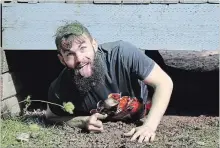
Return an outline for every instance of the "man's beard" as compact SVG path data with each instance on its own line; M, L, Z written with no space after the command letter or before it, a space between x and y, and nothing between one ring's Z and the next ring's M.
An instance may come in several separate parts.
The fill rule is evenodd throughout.
M81 76L79 70L77 70L71 69L70 72L72 77L72 81L75 89L77 89L79 91L80 95L85 95L94 87L98 87L99 85L104 83L105 77L105 72L104 64L101 57L101 54L97 53L96 52L93 64L91 66L93 74L89 77L85 77Z

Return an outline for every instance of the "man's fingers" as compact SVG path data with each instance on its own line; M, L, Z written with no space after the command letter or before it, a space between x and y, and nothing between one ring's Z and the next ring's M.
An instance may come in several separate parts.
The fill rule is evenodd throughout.
M106 118L107 116L107 114L103 115L99 113L96 113L90 116L90 121L95 121L99 119L100 120L102 120Z
M145 142L149 142L150 136L145 136L144 141Z
M135 130L135 128L132 129L132 130L126 133L124 133L124 136L132 136L134 134Z
M95 113L97 114L94 114L97 119L102 120L106 119L107 118L107 114L104 115L99 113Z
M141 132L139 131L137 132L132 136L131 141L133 141L137 139L137 136L138 138L141 134Z
M150 135L152 136L146 136L144 140L144 142L153 142L155 138L155 134L156 135L154 132L153 134Z
M103 125L101 121L99 120L94 121L96 120L90 120L89 125L92 125L99 128L103 127Z
M150 141L148 142L153 142L155 138L156 134L154 132L150 138Z
M103 126L101 121L97 119L103 118L102 119L105 117L106 119L106 115L98 114L100 113L96 113L92 115L91 116L89 120L88 125L91 124L95 126L100 128L101 127Z
M103 127L99 128L95 126L91 125L89 125L88 128L89 131L99 132L103 131Z
M140 135L140 136L138 140L139 143L142 143L146 136L144 134Z

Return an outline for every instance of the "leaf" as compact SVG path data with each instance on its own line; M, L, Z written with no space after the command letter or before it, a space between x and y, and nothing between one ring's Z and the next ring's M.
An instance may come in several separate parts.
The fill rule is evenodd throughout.
M30 98L32 98L28 95L26 99L26 107L30 106L31 102Z
M66 102L68 103L64 102L63 104L64 108L65 111L71 114L73 114L73 109L74 111L75 107L71 102Z

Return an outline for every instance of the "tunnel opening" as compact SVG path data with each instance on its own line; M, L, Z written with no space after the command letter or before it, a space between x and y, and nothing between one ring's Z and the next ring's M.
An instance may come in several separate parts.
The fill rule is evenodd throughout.
M195 70L186 70L169 66L165 64L163 59L159 52L155 50L156 51L145 51L146 56L147 55L157 62L161 67L166 72L170 75L174 83L174 88L169 106L165 114L174 115L211 115L218 116L219 112L219 69L215 69L210 71ZM22 83L22 91L18 92L21 97L19 101L23 100L28 95L30 95L32 100L47 100L47 94L50 83L59 75L60 71L64 68L58 59L56 51L42 51L38 50L32 51L31 50L27 51L20 51L6 50L5 52L10 72L15 73ZM46 109L46 104L39 102L32 102L30 107L28 108L29 110L38 109ZM152 87L150 88L151 96L153 93Z

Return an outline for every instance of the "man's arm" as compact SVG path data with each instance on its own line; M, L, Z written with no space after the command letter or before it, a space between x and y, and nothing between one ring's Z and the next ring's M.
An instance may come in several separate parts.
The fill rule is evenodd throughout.
M49 104L47 104L46 117L47 120L51 122L60 123L61 123L65 122L68 126L73 127L85 128L86 129L90 131L93 131L98 132L103 131L103 126L101 120L105 119L108 116L100 114L95 114L91 116L78 116L70 114L62 109L60 106ZM54 95L56 94L53 88L54 88L54 83L52 83L49 89L48 94L48 101L57 104L62 105L64 99L61 99L58 95Z
M131 141L136 140L138 137L138 142L149 141L153 141L155 134L156 129L160 122L167 108L169 102L173 88L173 83L171 79L159 66L154 60L150 58L138 49L138 48L131 44L126 42L121 42L122 58L123 61L129 70L132 75L132 76L136 76L137 79L141 80L146 84L152 86L154 89L154 93L152 99L152 105L147 117L147 119L145 120L143 125L132 129L130 132L124 134L127 136L132 136Z
M152 99L152 105L149 113L146 120L145 119L144 125L148 125L155 130L159 124L168 106L172 92L173 88L173 83L171 78L155 63L155 64L152 70L148 76L144 79L144 83L149 85L153 87L154 89L154 93Z
M102 120L104 120L107 116L108 115L104 115L97 113L90 116L79 116L75 117L65 116L58 116L53 113L52 112L49 107L50 106L47 106L46 115L46 119L51 122L59 123L63 123L63 122L67 124L68 126L73 127L77 127L87 129L89 131L98 132L102 132L103 130L103 125L101 121Z
M73 127L85 128L86 126L86 124L85 124L88 120L90 116L80 116L76 117L70 116L58 116L53 113L50 109L48 105L47 106L46 115L46 119L51 122L60 123L61 123L65 122L68 126Z
M120 42L120 47L121 59L131 74L131 76L136 76L137 79L141 80L146 84L152 86L154 89L154 93L152 99L152 106L147 119L144 124L152 125L155 130L167 108L171 95L173 88L173 83L171 79L160 67L154 60L150 58L142 52L135 46L127 42L123 42Z

